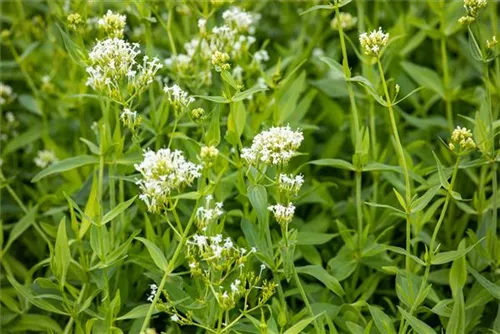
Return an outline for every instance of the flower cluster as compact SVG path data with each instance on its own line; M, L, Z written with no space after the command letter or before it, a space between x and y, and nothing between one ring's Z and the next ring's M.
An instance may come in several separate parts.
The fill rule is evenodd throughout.
M176 84L171 87L165 86L163 90L168 96L168 100L175 110L178 112L184 108L188 108L190 104L194 102L194 98L190 96L186 91L183 90Z
M304 177L300 174L295 176L291 174L287 175L288 174L281 173L279 176L279 181L278 185L280 192L281 192L289 196L293 196L292 195L296 196L300 190L304 182Z
M213 163L217 157L219 153L219 151L216 147L212 146L202 146L201 149L200 153L200 157L206 167L211 167Z
M250 164L257 164L261 162L268 165L286 165L296 152L304 138L302 132L298 130L296 131L292 130L289 126L284 127L273 127L258 134L253 140L251 147L247 148L243 148L241 157Z
M216 221L222 215L224 211L222 210L223 204L222 202L215 202L213 206L211 203L213 199L212 194L205 197L205 205L200 207L196 211L196 223L199 230L205 231L210 224Z
M72 13L67 16L67 22L68 28L72 30L77 31L84 25L84 22L81 17L80 14L76 13Z
M11 111L9 111L4 114L5 121L0 122L0 139L1 141L5 141L9 138L9 134L11 136L17 136L17 130L16 130L19 126L19 122Z
M55 154L52 150L40 150L42 151L38 151L37 156L34 160L35 165L41 168L44 168L52 164L57 161L58 161L58 159Z
M203 18L198 20L199 36L196 37L184 44L184 53L173 55L165 61L166 66L172 70L172 74L190 82L188 86L193 86L198 87L202 85L209 86L212 81L212 69L219 71L229 69L228 61L230 58L232 62L248 65L252 59L248 57L250 47L256 42L256 38L252 35L255 31L255 25L261 17L256 14L247 12L237 7L232 7L222 13L223 24L209 29L207 27L207 20ZM255 59L254 66L260 66L261 62L265 61L269 58L267 53L260 51L252 58Z
M378 30L374 30L369 33L363 33L359 36L359 40L362 48L365 54L370 56L379 57L381 49L387 45L389 40L389 34L384 32L380 26Z
M464 7L467 12L467 14L463 16L459 19L459 23L465 25L469 25L473 23L475 21L479 14L481 10L485 8L487 5L487 0L464 0Z
M109 37L123 38L124 30L126 23L126 16L114 13L110 10L109 9L105 15L102 18L98 20L98 25L100 29L104 31L105 34Z
M278 203L278 204L267 207L269 208L267 209L273 213L276 220L280 225L283 230L285 230L288 225L292 220L294 216L295 211L295 207L291 202L286 205L286 206Z
M472 137L473 137L471 131L468 129L464 127L457 126L457 128L452 132L451 141L449 145L450 150L454 151L456 146L454 145L459 145L461 150L466 150L473 149L477 146L476 145Z
M333 18L331 22L331 26L333 30L339 30L339 22L341 27L344 31L346 31L352 29L356 25L357 21L357 18L352 16L350 13L346 12L341 12Z
M126 107L120 115L120 118L123 124L133 132L135 132L136 127L140 125L142 120L142 118L140 115L138 116L136 111L131 111L131 110L127 108Z
M493 36L491 41L489 40L486 41L487 47L488 49L492 49L493 48L498 44L498 39L497 41L496 36Z
M14 100L16 96L16 95L13 91L12 87L3 83L0 82L0 106L3 105L7 104Z
M173 191L179 191L184 187L189 185L197 178L201 176L200 171L203 167L186 160L182 152L178 150L172 151L169 149L161 149L156 152L149 150L144 151L144 160L139 164L135 164L135 169L141 173L143 178L135 183L140 187L142 193L139 198L145 202L150 212L159 212L167 206L169 197Z
M136 58L140 53L139 48L139 44L135 43L132 44L124 40L117 38L109 38L101 41L98 41L89 54L90 65L86 70L89 76L87 80L86 84L114 99L123 100L122 93L122 89L125 83L129 94L137 93L143 90L154 81L154 77L157 72L162 66L158 58L154 58L150 61L147 56L144 57L142 65L137 63Z

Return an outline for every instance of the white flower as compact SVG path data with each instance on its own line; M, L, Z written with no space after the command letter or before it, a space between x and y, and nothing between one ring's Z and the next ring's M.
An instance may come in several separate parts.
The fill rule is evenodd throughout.
M369 33L363 33L359 36L359 40L362 48L365 54L371 56L378 57L381 49L388 44L389 38L389 34L384 32L380 26L378 30L374 30Z
M262 62L265 62L269 60L270 59L267 51L265 50L260 50L256 52L255 52L253 56L254 59L260 66Z
M267 209L273 213L276 220L282 227L284 227L292 221L295 211L295 206L291 203L290 203L286 206L283 205L278 203L278 204L271 206L267 207L269 208Z
M150 287L151 291L147 299L148 302L153 302L154 299L157 293L158 287L157 285L153 283L154 284L150 284Z
M40 150L42 151L38 151L37 156L34 160L34 162L38 167L43 168L44 168L50 165L58 160L55 154L52 150Z
M239 287L241 283L242 282L238 279L236 279L233 284L232 282L230 286L232 292L235 293L237 293L239 289Z
M179 320L179 316L177 314L173 314L175 315L172 315L170 319L175 322L178 322Z
M165 86L164 88L164 92L168 95L168 99L170 103L174 106L175 109L178 109L182 107L186 107L187 108L190 104L194 102L194 98L189 96L189 94L185 91L183 90L176 84L171 87Z
M461 149L465 150L466 149L473 149L477 146L476 145L473 139L473 136L470 130L464 127L457 126L457 127L452 133L451 139L452 143L451 142L449 146L452 151L455 147L454 144L460 145Z
M261 162L265 164L280 165L286 165L296 152L303 140L303 135L301 131L294 131L288 126L284 127L273 127L258 134L254 139L250 148L243 148L241 158L245 160L250 164L257 164Z
M199 28L201 33L203 34L206 33L206 24L207 20L203 18L200 18L198 21L198 28Z
M287 175L288 174L281 173L279 176L279 189L280 191L288 194L289 195L297 195L304 182L304 177L300 174L295 176L291 174Z
M224 245L225 250L226 249L230 249L233 248L233 243L230 238L226 238Z
M90 65L86 69L88 76L86 84L94 89L114 98L122 98L122 86L126 86L128 93L140 92L153 82L156 72L163 66L160 62L158 58L153 58L150 62L149 57L144 56L142 64L137 64L136 58L140 53L139 48L139 44L135 43L131 44L124 40L117 38L109 38L101 41L98 41L89 54Z
M205 206L199 207L196 211L196 223L199 229L203 230L210 224L216 221L223 213L222 206L223 208L223 202L217 202L211 207L210 203L213 197L210 195L206 197Z
M149 150L144 151L144 160L139 164L135 164L135 169L141 173L143 178L136 182L139 186L142 192L140 197L146 204L150 212L158 212L166 208L170 194L174 191L178 191L192 183L195 179L200 177L202 166L193 163L186 160L182 152L178 150L172 151L169 149L161 149L156 152Z
M131 111L131 110L127 108L126 107L120 115L120 118L124 125L132 130L134 130L141 122L141 117L137 115L137 111Z
M13 91L12 87L1 82L0 83L0 105L2 105L6 104L10 102L14 99L16 95Z
M240 8L236 7L231 7L231 8L223 12L222 17L227 25L232 27L236 29L241 32L245 32L247 31L252 34L256 31L254 26L260 18L260 14L250 13L245 11Z

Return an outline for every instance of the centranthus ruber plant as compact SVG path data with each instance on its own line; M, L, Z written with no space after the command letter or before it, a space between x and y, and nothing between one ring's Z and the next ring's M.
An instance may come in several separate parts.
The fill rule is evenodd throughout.
M280 1L262 0L28 1L0 1L0 288L0 333L127 333L414 334L500 333L500 248L498 214L500 195L498 188L500 69L498 2L483 0L419 0L399 1L331 0Z

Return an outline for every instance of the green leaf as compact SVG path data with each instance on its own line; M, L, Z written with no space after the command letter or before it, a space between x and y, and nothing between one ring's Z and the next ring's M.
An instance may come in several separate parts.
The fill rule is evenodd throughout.
M366 205L374 207L389 209L403 215L406 215L405 212L399 209L389 205L376 203L368 202L364 202Z
M85 155L81 155L59 161L54 163L48 167L44 169L35 175L31 181L32 182L36 182L43 178L53 174L60 173L67 171L86 165L91 164L95 164L99 162L98 158L94 156Z
M86 60L85 54L81 47L74 43L69 35L57 24L56 25L62 37L64 46L70 58L76 63L81 66L86 66L85 62Z
M56 240L54 251L54 260L55 268L57 268L56 272L58 273L60 286L64 287L67 272L71 259L71 254L67 235L66 230L66 220L64 216L59 224Z
M109 222L119 215L121 213L127 209L135 200L137 196L134 196L134 197L125 202L123 202L117 205L117 206L107 213L106 213L102 219L101 224L105 224Z
M256 93L267 90L267 88L259 85L252 87L249 89L242 92L237 93L233 96L231 100L232 102L236 102L241 101Z
M284 92L281 96L278 102L278 107L277 109L279 112L277 120L279 124L283 123L295 110L297 106L298 100L301 94L304 90L306 86L306 72L302 71L298 77L285 87L281 90Z
M32 95L22 94L21 94L18 99L19 103L25 108L29 111L37 115L42 116L43 114L37 101Z
M300 232L299 230L297 237L297 244L300 245L320 245L328 242L332 239L338 235L338 234L319 233L315 232Z
M324 313L321 313L316 315L302 320L298 322L294 325L285 331L284 334L296 334L303 333L303 330L317 318L323 314Z
M380 332L380 333L389 334L394 334L396 333L392 319L380 309L377 307L373 307L375 306L368 305L370 313L375 324L375 325Z
M350 163L344 160L338 159L321 159L317 160L310 161L306 164L309 164L321 166L325 166L343 169L354 171L356 170L354 166Z
M466 322L464 299L463 293L461 288L456 293L454 297L454 303L452 312L446 328L446 333L461 334L465 334Z
M221 107L217 106L212 113L211 120L208 130L206 132L205 137L207 144L208 145L212 145L217 146L220 142L221 138L220 131L220 108Z
M404 61L401 64L402 67L409 76L420 85L430 89L442 97L446 96L444 86L439 76L435 71L425 67L408 62Z
M499 299L500 299L500 286L499 284L495 284L490 281L483 276L473 268L470 266L468 266L468 270L476 279L479 284L491 294L494 298Z
M234 132L237 136L239 138L242 134L245 127L247 115L244 103L242 102L236 102L231 105L231 109L228 118L227 123L228 131Z
M451 268L449 277L450 281L450 286L453 293L455 293L462 289L465 285L467 277L467 268L465 254L453 261ZM462 240L459 245L459 250L464 250L465 246L465 240Z
M264 186L260 185L256 185L254 186L249 186L247 190L249 200L256 212L258 218L260 222L266 222L268 217L268 211L267 192Z
M358 83L360 85L365 88L368 93L380 104L383 106L387 107L388 105L386 101L380 96L375 88L371 82L367 79L361 76L356 76L351 78L350 77L349 81Z
M454 250L455 251L450 251L439 253L432 258L432 262L430 262L434 265L438 265L450 262L455 260L463 256L473 249L476 245L480 243L484 238L483 238L474 244L464 249Z
M320 57L320 60L327 64L333 71L333 75L336 77L345 78L344 70L342 65L333 59L328 57Z
M406 311L399 306L397 306L398 309L403 316L410 325L415 331L418 334L435 334L436 332L429 326L425 323L406 312Z
M313 11L314 11L322 9L326 9L333 10L334 8L334 6L332 5L316 5L312 7L311 7L304 11L299 14L302 15L312 12Z
M418 212L424 209L428 204L435 196L441 187L441 185L437 185L427 190L422 196L417 198L412 202L411 207L411 212L414 213Z
M406 211L406 204L405 200L401 194L394 188L393 189L393 190L399 203L404 210Z
M15 151L20 148L29 146L32 143L40 138L44 130L40 128L40 125L35 125L25 132L13 138L3 147L1 152L2 156L4 156L10 153Z
M10 233L9 238L3 250L2 249L2 254L6 252L15 240L21 236L35 221L35 217L38 207L38 205L28 210L28 212L15 224Z
M224 70L222 71L221 72L221 76L223 80L235 89L238 90L240 89L240 85L236 82L229 71L225 70Z
M160 248L150 241L141 237L137 237L134 239L141 241L147 248L149 252L151 257L156 265L162 272L166 271L168 266L168 262Z
M9 324L9 333L22 332L27 332L50 333L63 333L63 331L58 323L53 319L47 316L39 314L24 314L12 324Z
M448 192L450 188L450 185L448 181L447 182L448 177L446 175L444 171L444 169L439 159L433 150L433 154L437 164L438 175L441 184Z
M227 103L231 102L231 101L222 96L209 96L195 95L192 97L197 98L199 98L207 100L212 102L219 103Z
M125 314L115 319L120 321L123 320L135 319L144 318L147 314L151 305L149 304L143 304L135 307L131 310ZM155 308L155 309L153 310L153 314L156 314L160 312Z
M385 249L398 254L406 256L407 252L406 250L400 247L389 245L383 245L383 246ZM410 254L409 257L415 261L417 263L422 266L425 266L426 264L425 262L416 256L412 254Z
M343 296L345 293L342 287L336 278L329 274L323 267L315 265L307 265L309 266L297 267L296 268L297 273L304 274L312 276L322 282L326 287L339 296Z

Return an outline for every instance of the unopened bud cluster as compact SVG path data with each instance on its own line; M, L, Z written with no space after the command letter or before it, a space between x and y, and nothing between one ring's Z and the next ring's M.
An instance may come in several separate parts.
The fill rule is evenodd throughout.
M458 144L459 147L462 151L474 149L476 145L472 137L474 137L473 136L470 130L463 127L457 126L457 128L452 132L451 141L448 146L449 146L450 150L454 151Z
M126 25L126 16L114 13L110 10L109 9L105 15L102 18L98 20L98 25L101 30L109 37L123 38L125 25Z
M206 167L211 167L216 159L219 153L219 150L214 146L202 146L201 149L200 153L200 157Z
M357 18L352 16L350 13L346 12L341 12L333 18L331 22L331 26L333 30L339 30L339 23L342 29L342 30L346 31L351 29L354 28L357 22Z

